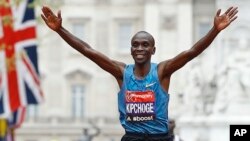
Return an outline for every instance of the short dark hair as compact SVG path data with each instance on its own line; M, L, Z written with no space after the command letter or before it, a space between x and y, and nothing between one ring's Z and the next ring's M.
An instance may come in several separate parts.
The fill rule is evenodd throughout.
M135 37L136 35L141 34L147 34L149 38L152 43L152 46L155 46L155 41L153 36L149 33L145 31L139 31L132 37L131 42Z

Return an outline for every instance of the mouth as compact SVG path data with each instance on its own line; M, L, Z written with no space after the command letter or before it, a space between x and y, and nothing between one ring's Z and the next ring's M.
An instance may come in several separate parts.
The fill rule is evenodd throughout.
M138 59L140 59L144 58L145 55L143 54L137 54L134 56Z

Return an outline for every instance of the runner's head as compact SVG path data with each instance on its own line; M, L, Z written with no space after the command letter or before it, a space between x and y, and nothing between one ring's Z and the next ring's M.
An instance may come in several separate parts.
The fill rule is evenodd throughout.
M145 31L139 31L132 37L131 42L131 54L136 64L142 64L147 63L151 61L151 57L155 52L155 43L154 39L152 35Z

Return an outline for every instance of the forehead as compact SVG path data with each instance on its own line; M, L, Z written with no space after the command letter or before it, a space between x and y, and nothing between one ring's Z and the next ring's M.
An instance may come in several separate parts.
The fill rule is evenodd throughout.
M132 42L137 41L143 41L152 42L151 37L149 34L145 33L138 33L135 35L134 36L132 39Z

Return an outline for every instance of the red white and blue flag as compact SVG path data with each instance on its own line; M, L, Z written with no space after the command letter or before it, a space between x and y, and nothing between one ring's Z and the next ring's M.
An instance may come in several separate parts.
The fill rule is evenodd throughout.
M36 30L36 26L34 8L35 7L31 6L34 2L34 0L25 0L19 1L1 0L0 7L0 117L4 117L8 118L12 113L18 111L19 108L23 109L22 108L30 104L37 104L43 102L43 96L40 84L37 60L37 53Z

